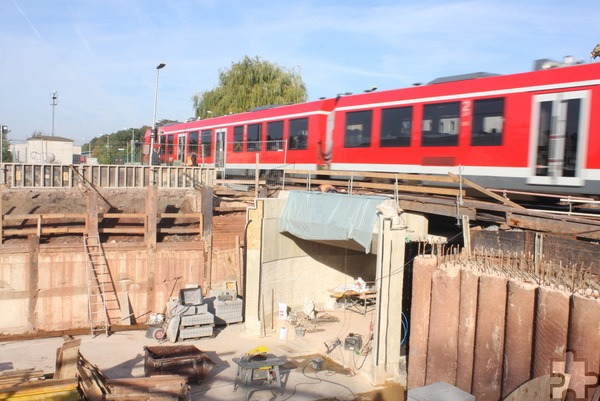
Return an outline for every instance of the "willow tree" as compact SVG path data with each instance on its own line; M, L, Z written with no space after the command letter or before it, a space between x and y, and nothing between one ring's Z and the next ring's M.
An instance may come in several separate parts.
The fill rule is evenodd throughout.
M232 64L231 68L219 72L219 86L212 90L193 95L193 105L196 117L204 118L247 111L258 107L270 105L280 105L307 101L307 93L305 85L301 77L296 72L260 59L259 57L252 58L245 56L240 62Z

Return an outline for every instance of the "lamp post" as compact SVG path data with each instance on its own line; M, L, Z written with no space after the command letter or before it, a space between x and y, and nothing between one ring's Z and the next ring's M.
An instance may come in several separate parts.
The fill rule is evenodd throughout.
M52 106L52 136L54 136L54 129L55 123L54 125L55 117L55 106L57 105L58 101L58 95L57 91L53 91L53 92L51 95L51 101L50 105Z
M156 82L155 86L154 107L152 126L151 148L150 151L150 164L153 165L154 144L156 135L157 134L156 129L156 113L157 105L158 87L159 73L160 69L164 68L167 65L164 63L160 63L156 68Z

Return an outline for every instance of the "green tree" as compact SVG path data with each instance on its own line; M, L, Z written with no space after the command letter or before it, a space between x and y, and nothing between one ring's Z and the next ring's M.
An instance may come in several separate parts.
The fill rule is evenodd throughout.
M84 145L84 148L91 149L92 157L97 158L99 164L122 164L128 162L140 162L141 158L142 144L144 140L144 134L149 127L143 126L139 128L126 128L110 134L105 134L99 137L92 139L89 143ZM131 151L132 139L134 143L133 150L133 160L131 160L132 150Z
M226 114L244 112L258 107L278 104L278 105L303 102L307 100L307 93L305 85L301 77L296 72L260 59L259 57L252 58L245 56L240 62L232 64L231 69L223 70L219 73L219 86L212 90L196 94L192 99L196 117L204 118Z

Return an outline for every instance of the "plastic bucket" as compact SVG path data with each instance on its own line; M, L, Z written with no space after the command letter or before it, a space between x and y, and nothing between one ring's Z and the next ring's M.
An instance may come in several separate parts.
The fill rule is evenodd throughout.
M287 338L288 332L288 328L286 327L281 327L280 330L279 339L282 340L286 340Z
M297 337L304 337L305 333L306 330L302 327L299 326L295 328L295 333Z

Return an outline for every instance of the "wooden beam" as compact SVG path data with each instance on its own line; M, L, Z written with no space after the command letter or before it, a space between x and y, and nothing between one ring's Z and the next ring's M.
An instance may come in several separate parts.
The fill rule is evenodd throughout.
M353 171L321 170L286 170L285 173L287 182L287 176L294 176L298 175L315 176L346 177L354 177L387 179L394 180L428 182L438 182L453 183L454 180L445 175L410 174L406 173L367 172Z
M52 213L48 214L44 213L42 214L22 214L8 215L4 216L4 220L17 221L22 221L35 220L37 221L40 217L42 220L53 219L78 219L85 220L87 214L77 213Z
M523 215L514 213L507 213L507 224L516 227L538 231L549 232L570 235L576 237L600 240L600 225L596 225L573 222L566 221L562 221L558 219L554 219L534 216Z
M120 226L122 227L114 228L99 228L99 232L109 234L107 233L114 234L135 234L144 235L145 233L145 228L143 227L126 227Z
M22 369L5 371L0 372L0 389L6 387L10 387L15 385L29 382L33 382L45 379L43 370L37 370L33 368L26 369Z
M453 173L449 172L448 171L448 175L453 178L456 182L460 182L462 180L463 183L485 194L486 195L499 201L506 205L516 208L521 209L525 209L525 208L491 191L490 191L475 183L462 177L460 177Z
M379 183L360 181L352 181L352 188L373 189L379 189L393 191L397 189L404 192L408 192L429 194L444 195L456 197L460 194L464 196L465 192L455 188L433 187L429 186L407 185L399 185L387 183ZM350 185L348 181L336 181L321 179L312 179L310 184L328 184L340 187L347 187ZM286 178L286 182L298 183L302 184L306 183L306 179L302 178Z
M0 389L0 399L15 400L19 399L28 400L50 400L73 401L79 400L78 381L77 377L72 379L51 380L47 380L8 387Z
M400 209L413 212L426 213L445 216L452 217L457 215L457 209L456 205L448 204L441 204L422 202L414 200L407 200L402 198L398 200ZM477 216L476 209L462 206L458 210L458 214L467 216L471 219L475 220Z
M188 219L196 219L196 220L200 219L199 214L197 213L161 213L160 215L159 213L159 218L169 218Z
M202 228L200 227L195 228L191 227L181 227L161 228L160 227L156 230L160 233L165 234L202 234Z
M105 218L129 218L144 219L146 214L142 213L101 213L98 217Z

